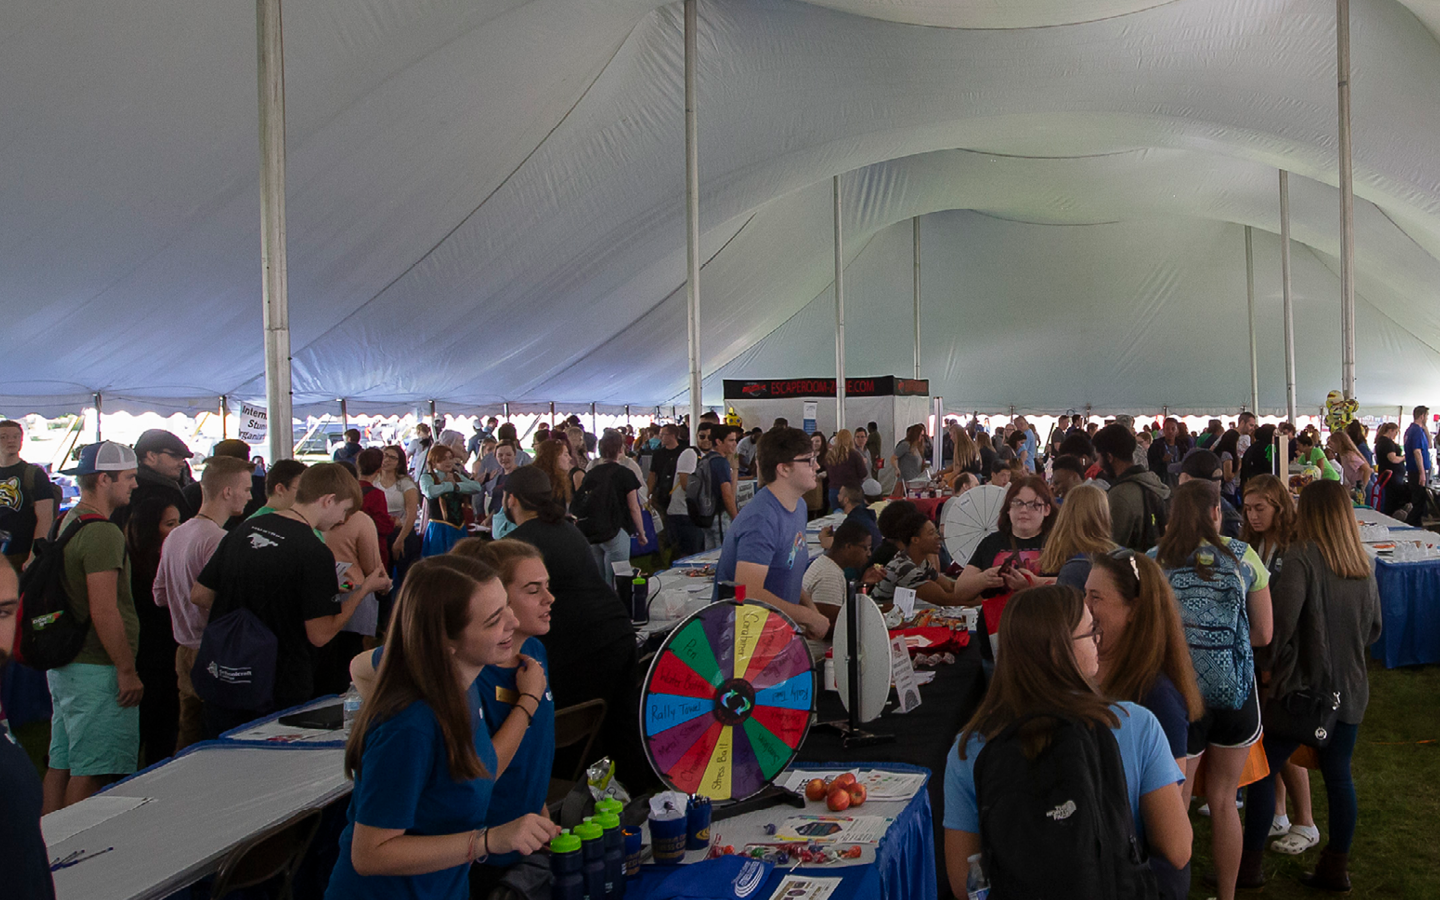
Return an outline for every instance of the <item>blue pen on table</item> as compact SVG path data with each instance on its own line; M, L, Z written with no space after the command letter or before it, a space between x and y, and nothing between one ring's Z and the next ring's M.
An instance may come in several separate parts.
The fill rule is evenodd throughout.
M74 866L80 863L112 851L115 847L108 847L102 850L87 854L84 850L74 851L66 856L50 863L50 872Z

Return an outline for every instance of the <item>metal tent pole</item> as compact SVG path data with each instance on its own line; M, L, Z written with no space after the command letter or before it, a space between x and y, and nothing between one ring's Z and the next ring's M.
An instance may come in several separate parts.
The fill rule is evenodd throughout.
M432 440L438 442L439 438L438 428L436 428L437 416L437 407L435 399L429 400L429 422L432 433Z
M836 174L832 179L833 199L835 310L836 318L836 382L837 430L845 427L845 335L843 267L843 230L840 176Z
M347 401L343 398L339 398L340 415L342 422L342 430L349 430L348 417L348 412Z
M228 400L226 395L219 396L219 415L221 423L222 436L222 440L228 439L227 419L228 417Z
M1292 294L1291 289L1290 244L1290 222L1288 172L1282 169L1279 174L1280 208L1280 231L1285 361L1287 388L1287 409L1288 421L1295 424L1297 417L1296 377Z
M96 411L95 432L95 442L98 443L103 440L102 435L101 421L102 413L102 397L100 392L95 392L93 395L94 406Z
M596 411L596 403L592 401L590 405L590 412L592 423L591 433L597 435L599 434L597 414Z
M917 381L921 376L921 261L920 238L920 221L918 216L912 218L913 279L914 331L913 353L914 377Z
M1341 293L1342 389L1347 400L1355 397L1355 333L1353 187L1350 93L1350 33L1349 0L1336 0L1337 18L1337 94L1339 143L1339 185L1341 205Z
M293 456L290 336L288 317L285 206L285 110L281 0L256 0L257 22L262 250L262 289L265 337L265 373L270 463Z
M1250 412L1258 414L1258 364L1256 326L1255 289L1252 226L1246 225L1244 229L1246 265L1250 367Z
M696 104L697 0L684 0L684 41L686 216L687 272L687 321L691 442L698 447L698 432L702 395L700 351L700 311L699 278L700 271L699 216L698 135Z

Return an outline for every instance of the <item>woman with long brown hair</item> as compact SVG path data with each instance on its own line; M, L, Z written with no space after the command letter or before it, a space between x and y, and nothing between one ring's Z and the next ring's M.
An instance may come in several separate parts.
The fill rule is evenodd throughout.
M1285 556L1295 536L1295 503L1285 483L1276 476L1266 473L1252 477L1246 482L1243 507L1244 526L1240 538L1253 548L1269 571L1272 582L1281 573ZM1280 838L1271 845L1278 852L1295 855L1318 843L1319 835L1313 819L1308 769L1287 761L1282 768L1273 772L1276 814L1271 829L1271 835ZM1267 647L1256 650L1256 666L1263 694L1267 692L1271 650ZM1294 822L1285 812L1285 802L1288 796L1295 808Z
M1166 748L1165 737L1153 713L1130 701L1110 702L1094 688L1100 665L1097 639L1102 637L1079 591L1056 584L1019 591L1008 604L1000 624L1000 637L1007 650L997 658L993 681L983 703L961 733L946 764L944 818L946 871L956 896L965 896L970 857L982 849L982 824L976 793L995 789L976 779L976 762L982 747L1024 716L1041 715L1018 732L1027 759L1042 757L1058 727L1044 715L1059 713L1091 729L1106 728L1117 745L1125 776L1125 785L1105 785L1106 789L1125 790L1137 837L1177 868L1188 864L1192 834L1178 785L1184 778ZM1075 884L1075 896L1094 896L1095 885ZM1007 854L1040 854L1045 848L1010 848Z
M498 764L490 734L477 714L481 702L474 685L484 667L510 658L516 621L495 570L473 559L441 555L413 565L401 590L372 695L362 706L347 741L344 768L355 783L346 826L340 838L340 853L325 896L331 900L409 896L460 898L468 896L467 872L471 864L495 854L535 852L560 830L541 814L529 813L501 826L484 827Z
M1220 900L1232 900L1241 868L1241 828L1236 795L1250 747L1261 738L1260 711L1252 647L1270 643L1272 624L1268 571L1252 547L1237 539L1225 539L1218 534L1221 520L1220 493L1216 483L1196 479L1179 486L1173 494L1167 529L1151 554L1165 571L1177 601L1206 710L1189 730L1186 803L1203 754L1207 760L1206 793L1211 813L1217 892ZM1247 885L1253 880L1249 859L1242 879Z
M891 460L891 465L895 466L898 478L902 483L920 479L926 468L924 449L926 436L926 430L924 424L913 424L907 428L904 439L896 444Z
M1047 575L1055 575L1057 583L1083 590L1090 571L1092 556L1108 553L1115 549L1107 498L1103 490L1093 485L1080 483L1066 494L1040 557L1039 571Z
M428 519L423 538L422 556L428 557L445 553L457 542L464 537L468 514L472 511L470 497L481 492L484 487L464 471L463 462L452 448L446 444L436 443L428 450L420 480L419 488L427 503Z
M1303 488L1298 504L1295 543L1289 550L1273 590L1275 626L1270 694L1274 702L1298 690L1339 694L1340 703L1336 723L1327 744L1318 751L1328 799L1329 839L1314 873L1301 878L1307 885L1333 891L1349 891L1348 857L1359 815L1350 761L1369 696L1365 649L1381 635L1381 612L1376 582L1347 493L1339 483L1318 480ZM1276 806L1268 781L1251 787L1245 839L1247 855L1261 853ZM1276 734L1267 736L1264 750L1274 771L1298 748L1298 741Z
M1158 721L1178 768L1185 769L1189 724L1202 716L1204 710L1174 596L1163 572L1152 559L1125 548L1093 556L1085 587L1085 598L1100 631L1098 678L1102 693L1113 700L1131 701L1149 710ZM1176 869L1163 860L1151 859L1164 900L1185 900L1190 881L1188 868Z
M538 445L533 465L546 474L552 487L552 499L563 509L568 511L573 492L573 483L570 473L574 467L573 459L568 442L561 440L549 440Z

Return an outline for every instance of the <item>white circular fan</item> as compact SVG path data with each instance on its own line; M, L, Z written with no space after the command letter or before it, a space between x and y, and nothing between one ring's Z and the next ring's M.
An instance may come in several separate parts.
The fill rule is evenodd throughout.
M998 519L1008 489L988 484L973 488L947 502L944 510L943 525L945 545L953 560L965 565L982 539L998 530Z

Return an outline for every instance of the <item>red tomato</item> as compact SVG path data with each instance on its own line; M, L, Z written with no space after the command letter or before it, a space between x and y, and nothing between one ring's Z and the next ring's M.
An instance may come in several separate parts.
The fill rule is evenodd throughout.
M816 778L808 782L805 788L805 795L808 801L818 801L824 799L829 791L829 787L823 780Z
M838 788L831 790L826 799L827 807L832 811L840 812L848 809L851 804L851 796L846 790Z

